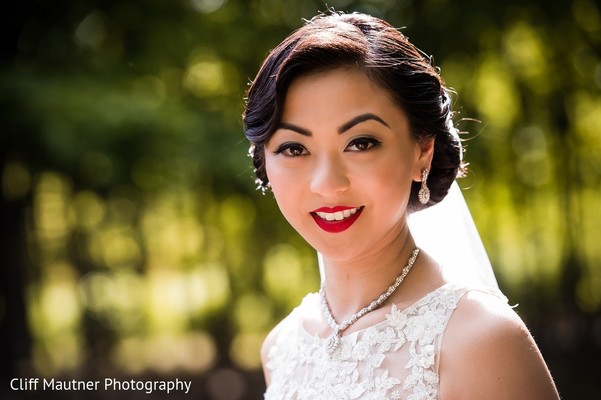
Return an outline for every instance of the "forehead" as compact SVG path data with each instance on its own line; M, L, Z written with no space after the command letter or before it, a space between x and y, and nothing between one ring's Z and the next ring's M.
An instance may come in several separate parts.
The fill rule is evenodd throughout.
M305 118L312 119L320 117L326 118L347 117L366 112L385 115L400 114L404 116L404 112L396 103L389 92L377 84L365 73L355 66L347 66L325 71L315 72L302 75L292 81L285 96L282 117L284 121L288 118Z
M377 92L388 93L378 85L363 71L359 67L351 65L347 65L325 70L315 71L304 73L293 79L288 89L286 97L289 97L291 91L298 91L299 89L310 90L317 90L321 88L329 90L341 90L345 89L360 90L364 92L370 92L375 91Z

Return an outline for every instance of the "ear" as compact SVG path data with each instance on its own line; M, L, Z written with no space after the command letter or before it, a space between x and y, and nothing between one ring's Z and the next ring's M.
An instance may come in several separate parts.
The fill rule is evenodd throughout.
M426 169L430 170L434 151L435 138L432 138L418 143L416 150L417 154L417 158L414 165L413 176L413 181L421 181L422 173L423 170Z

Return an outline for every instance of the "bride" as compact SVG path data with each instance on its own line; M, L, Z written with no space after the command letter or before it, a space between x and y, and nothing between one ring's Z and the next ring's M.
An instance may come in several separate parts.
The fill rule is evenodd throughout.
M430 60L387 22L367 15L332 13L315 17L270 52L248 92L244 121L259 188L271 190L284 217L321 256L322 286L318 293L309 294L265 339L262 356L267 386L265 399L559 399L552 378L530 333L495 285L494 276L454 180L464 173L461 142L453 125L450 94Z

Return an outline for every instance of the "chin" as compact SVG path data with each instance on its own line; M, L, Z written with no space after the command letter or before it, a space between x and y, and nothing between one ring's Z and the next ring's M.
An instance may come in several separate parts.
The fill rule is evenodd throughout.
M354 245L347 243L343 243L339 241L334 242L333 240L328 240L326 239L317 243L315 242L308 242L313 248L325 258L332 260L338 261L342 261L349 260L355 258L360 254L360 250Z

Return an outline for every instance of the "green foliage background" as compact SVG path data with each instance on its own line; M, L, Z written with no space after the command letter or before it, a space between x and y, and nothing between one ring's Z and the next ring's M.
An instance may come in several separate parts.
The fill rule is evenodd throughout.
M262 196L254 190L241 121L244 91L270 48L325 6L321 1L240 0L21 1L7 16L4 55L0 68L2 213L0 308L2 380L17 376L99 377L106 376L191 376L197 398L218 399L258 398L263 389L258 350L265 333L319 283L314 252L285 224L270 195ZM599 391L601 340L601 188L601 6L592 0L476 2L467 0L332 0L327 3L339 10L368 12L389 20L436 60L448 84L455 88L459 125L465 135L471 174L461 183L494 265L503 290L532 329L565 399L588 398ZM17 395L5 385L0 390L3 398Z

